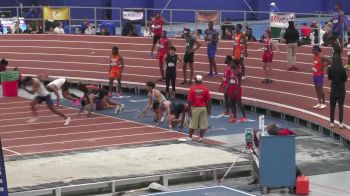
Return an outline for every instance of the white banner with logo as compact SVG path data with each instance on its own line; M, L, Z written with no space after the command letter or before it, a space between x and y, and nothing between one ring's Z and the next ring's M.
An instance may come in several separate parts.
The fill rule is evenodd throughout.
M293 13L280 14L276 13L270 13L270 27L285 28L289 27L288 26L288 21L295 21L295 14Z
M134 21L143 20L144 18L144 10L123 10L122 12L122 16L124 20Z

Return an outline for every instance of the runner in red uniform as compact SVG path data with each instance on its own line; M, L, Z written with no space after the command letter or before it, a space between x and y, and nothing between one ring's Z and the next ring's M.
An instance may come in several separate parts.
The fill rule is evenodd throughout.
M235 35L234 33L233 37L234 43L233 51L233 55L234 59L239 60L239 64L242 72L242 79L245 79L245 72L244 57L248 57L247 48L247 43L246 36L241 32L242 28L242 25L237 23Z
M321 49L319 46L315 46L312 48L312 52L314 55L314 64L312 69L313 71L313 79L315 87L318 100L318 104L312 107L315 108L323 109L327 106L325 102L325 94L323 90L324 80L324 69L326 66L323 62L328 61L326 62L330 63L329 60L321 55Z
M114 80L117 80L118 82L117 90L118 96L121 94L121 80L122 74L124 67L124 61L122 57L121 57L119 53L119 49L117 47L113 47L112 50L112 54L110 58L109 80L109 89L108 96L112 96L112 92Z
M239 61L234 60L231 66L231 70L229 74L229 83L227 89L228 95L230 99L230 103L232 111L232 118L228 121L231 122L236 122L237 114L237 105L240 110L241 110L242 114L242 118L240 120L241 122L245 122L247 120L245 112L241 102L242 98L242 90L241 85L242 75L241 71L239 67Z
M163 31L161 35L159 48L157 56L158 57L159 65L160 69L161 77L158 81L161 81L159 82L165 81L164 68L164 57L168 54L169 48L170 45L171 47L171 42L167 37L167 32L165 31Z
M263 42L264 46L263 48L264 50L262 60L264 64L263 68L264 70L265 75L265 79L261 82L269 84L273 82L272 77L272 68L271 66L273 59L274 54L273 49L277 50L279 52L280 50L272 39L272 35L270 30L266 30L264 33L265 40L264 38Z
M225 69L224 74L222 80L222 82L220 86L219 91L222 91L224 94L225 108L225 112L221 114L225 115L229 115L230 103L229 103L230 101L228 95L227 89L229 82L229 77L231 69L231 65L233 61L232 57L230 56L226 56L225 63L228 66Z
M153 45L152 45L150 57L153 58L154 58L153 54L155 47L156 43L160 40L163 29L163 26L165 22L165 19L162 17L161 17L160 13L157 13L155 17L151 19L151 32L153 32Z

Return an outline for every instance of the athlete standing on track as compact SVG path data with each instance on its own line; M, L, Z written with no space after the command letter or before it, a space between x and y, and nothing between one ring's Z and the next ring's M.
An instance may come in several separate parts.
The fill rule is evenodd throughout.
M233 62L232 56L226 56L225 63L228 66L225 69L221 84L219 90L220 91L224 93L225 108L225 112L221 114L225 115L229 115L230 105L230 101L227 90L229 89L227 88L230 80L228 80L230 72L231 72L231 65Z
M31 103L31 111L32 109L33 118L30 119L26 122L33 123L37 121L38 121L37 109L37 105L40 105L42 102L46 102L47 105L50 110L54 113L60 116L65 119L64 126L69 125L70 121L70 117L68 117L58 110L56 108L54 105L49 92L46 88L41 80L37 78L27 77L23 79L24 89L25 90L31 94L35 94L36 96ZM27 85L31 86L33 90L28 90L26 87Z
M185 28L184 30L184 34L185 38L186 46L184 57L183 72L184 81L180 84L186 84L191 85L192 83L192 82L194 71L193 62L194 64L194 53L197 49L201 47L201 44L190 34L190 30L189 28ZM190 79L187 83L187 67L188 63L190 67ZM196 48L192 48L194 47L194 44L196 44Z
M113 47L112 50L112 54L110 58L109 80L109 91L108 96L112 97L112 92L114 80L116 79L118 83L117 90L117 96L120 96L122 88L121 83L122 74L124 69L124 60L119 53L119 51L118 47Z
M163 31L161 35L159 48L157 56L158 57L160 70L161 78L157 81L161 82L165 81L164 70L164 57L168 54L169 48L170 45L171 47L171 43L170 41L167 37L167 32L165 31Z
M151 31L149 32L153 32L153 44L151 50L150 58L154 58L153 54L154 52L155 47L158 41L159 43L161 36L161 35L163 31L163 26L165 23L165 19L159 14L161 13L156 13L155 17L151 19L151 27L150 25Z
M164 58L164 63L166 66L166 77L165 75L166 83L166 98L168 99L175 100L176 92L175 88L176 82L176 74L177 62L182 63L182 59L176 54L175 55L176 49L174 46L170 46L169 51L169 52ZM170 95L169 90L170 82L172 86L172 91Z
M265 75L265 80L261 81L264 83L266 83L268 84L273 82L272 77L272 64L274 53L273 54L273 49L277 50L279 53L279 49L275 43L272 39L272 35L270 30L266 30L264 34L264 38L265 37L263 41L264 47L263 57L262 58L264 65L263 67Z
M208 24L208 28L205 32L206 36L205 35L205 40L207 43L207 53L209 61L209 66L210 70L208 76L210 77L215 76L213 77L218 77L217 65L216 64L215 59L217 48L218 39L218 35L217 31L212 27L214 26L213 22L209 22ZM214 74L213 72L214 70Z
M321 48L318 46L313 46L312 51L312 52L314 55L314 65L312 69L313 71L313 79L315 87L318 100L318 104L312 107L315 108L323 109L327 107L325 100L325 94L323 90L324 80L324 68L326 67L324 63L326 60L321 54ZM330 63L328 60L328 64Z
M235 31L236 29L236 31L234 35L233 36L234 43L233 52L234 59L239 60L240 70L241 68L242 74L242 79L245 79L246 77L245 72L244 57L248 57L248 52L246 36L241 32L242 28L242 25L237 23Z
M237 105L240 110L241 110L242 114L242 118L240 120L241 122L245 122L247 120L245 112L241 102L242 102L242 90L241 86L242 74L240 69L238 65L239 65L239 61L234 60L231 66L231 70L229 74L227 79L229 82L227 89L228 89L228 94L230 99L230 103L232 111L232 118L228 121L231 122L236 122L237 116Z
M344 46L344 18L345 16L343 11L342 10L341 5L338 1L335 5L335 11L333 18L333 23L332 32L334 36L338 38L340 44L341 54L342 54Z

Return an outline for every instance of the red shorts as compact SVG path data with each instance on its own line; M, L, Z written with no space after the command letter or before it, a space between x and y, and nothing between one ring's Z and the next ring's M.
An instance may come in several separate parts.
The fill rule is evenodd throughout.
M264 53L262 59L264 63L271 63L273 59L273 53Z
M159 53L158 57L159 63L159 65L163 65L164 61L165 54L163 54Z
M121 68L117 67L112 67L112 68L109 72L109 78L112 79L118 79L120 78L122 73Z

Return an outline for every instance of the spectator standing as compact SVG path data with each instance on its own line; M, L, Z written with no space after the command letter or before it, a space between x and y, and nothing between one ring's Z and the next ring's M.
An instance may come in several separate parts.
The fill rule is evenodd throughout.
M254 37L252 28L248 27L247 27L245 32L244 33L248 42L255 42L258 40Z
M335 109L337 103L338 103L339 113L339 128L344 128L343 121L344 104L346 91L345 88L345 84L347 80L347 74L346 70L343 66L342 61L341 49L338 43L337 42L337 37L333 36L331 39L332 46L333 48L332 61L332 65L328 68L327 72L328 74L328 78L331 82L330 103L330 123L331 129L335 127L334 123Z
M338 38L340 45L341 53L342 53L344 46L344 13L342 9L341 5L338 1L335 5L335 12L333 16L333 22L332 31L334 36Z
M61 22L58 24L60 25L54 28L54 33L57 34L65 34L63 27L63 23Z
M91 24L89 24L87 28L86 30L85 28L85 34L88 35L96 35L96 31L95 27Z
M190 115L191 117L189 133L189 140L192 140L192 136L195 130L200 130L200 137L199 141L202 142L203 140L204 135L208 127L208 115L210 115L211 107L211 98L210 93L207 87L203 85L202 84L202 77L201 75L197 75L195 79L195 85L194 85L189 89L188 94L188 102L190 109Z
M193 37L197 39L202 40L204 39L204 36L202 34L202 30L201 29L197 29L193 34Z
M217 48L217 44L219 40L218 34L216 30L212 27L214 26L213 22L209 22L208 24L208 28L205 32L205 40L207 43L207 52L209 63L209 72L208 76L211 77L218 77L217 65L216 64L215 59Z
M27 24L26 26L26 30L23 31L24 34L32 34L34 32L30 24Z
M232 40L232 36L234 29L234 25L232 23L230 18L226 18L223 22L223 24L221 26L222 35L222 39L227 40Z
M189 28L185 28L184 30L185 42L186 43L185 48L184 60L183 69L183 73L184 81L180 84L184 85L185 84L191 85L192 83L193 76L194 70L193 63L194 65L194 53L197 49L201 47L201 44L190 34L190 30ZM187 83L187 65L189 65L190 69L190 79ZM196 48L194 48L194 46L196 43Z
M299 40L299 33L297 29L296 30L294 21L288 21L289 25L285 32L283 37L287 45L288 55L287 57L289 65L288 71L298 71L298 68L294 65L296 65L296 56L297 44Z

